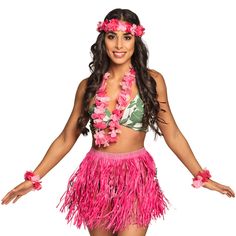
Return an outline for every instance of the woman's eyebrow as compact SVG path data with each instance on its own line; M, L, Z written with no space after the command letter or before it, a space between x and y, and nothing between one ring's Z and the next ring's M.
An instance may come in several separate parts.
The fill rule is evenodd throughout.
M107 34L111 34L118 35L116 33L112 31L108 31Z
M109 31L108 30L107 35L108 33L117 35L117 33L113 31ZM129 32L124 32L124 35L133 35Z
M127 35L133 35L131 33L127 32L123 34L126 36Z

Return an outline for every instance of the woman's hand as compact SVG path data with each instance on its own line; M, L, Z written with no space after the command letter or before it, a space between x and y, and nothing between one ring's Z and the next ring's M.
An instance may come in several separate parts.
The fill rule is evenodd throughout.
M21 197L34 189L31 181L25 181L23 182L14 188L9 192L6 194L2 200L2 204L6 204L5 205L11 202L12 200L14 204L20 197Z
M210 179L208 181L203 183L203 187L207 188L211 190L217 191L223 194L225 194L229 197L235 197L235 194L233 190L228 186L223 185L214 181Z

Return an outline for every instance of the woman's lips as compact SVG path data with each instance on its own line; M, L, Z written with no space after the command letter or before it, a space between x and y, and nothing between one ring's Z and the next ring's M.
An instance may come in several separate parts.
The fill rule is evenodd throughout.
M122 58L125 54L127 52L113 52L113 55L117 58Z

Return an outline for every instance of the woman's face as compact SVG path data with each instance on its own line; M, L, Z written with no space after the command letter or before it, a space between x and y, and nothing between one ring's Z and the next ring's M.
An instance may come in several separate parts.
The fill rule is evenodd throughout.
M131 63L131 58L134 52L135 44L135 38L132 34L120 31L116 31L114 32L107 32L105 36L105 41L106 51L108 56L114 64L118 64L119 65L127 63Z

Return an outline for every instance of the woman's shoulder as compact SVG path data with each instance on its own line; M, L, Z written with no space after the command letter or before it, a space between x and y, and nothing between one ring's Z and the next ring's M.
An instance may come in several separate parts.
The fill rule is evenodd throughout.
M79 86L78 87L82 89L85 89L87 85L88 78L84 78L86 79L82 79L79 83Z
M79 83L78 88L78 90L80 90L85 92L87 86L88 78L84 78L86 79L82 79Z
M77 88L76 95L78 97L82 97L84 95L87 85L88 78L84 78L86 79L82 79L79 83L79 84Z
M160 87L165 86L165 81L163 75L159 72L153 69L148 69L148 72L151 77L156 81L157 87Z

